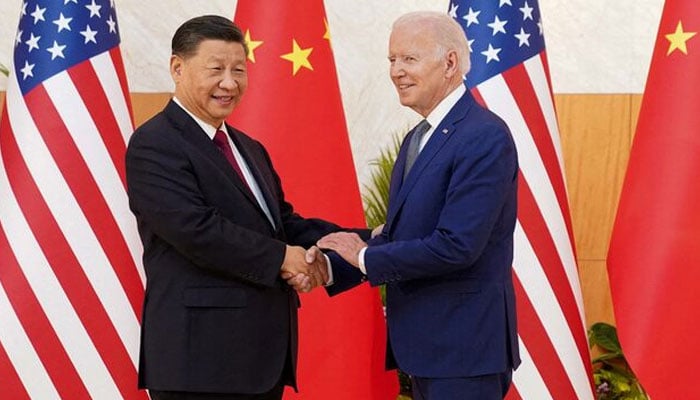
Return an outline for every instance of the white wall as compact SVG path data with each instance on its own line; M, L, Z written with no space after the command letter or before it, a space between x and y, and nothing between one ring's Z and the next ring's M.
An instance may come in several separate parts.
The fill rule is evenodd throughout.
M642 93L664 0L540 0L540 4L554 93ZM365 182L369 173L368 164L377 154L380 147L390 142L392 133L403 132L418 119L414 114L399 105L387 74L386 48L391 21L404 12L425 9L447 11L448 0L325 0L349 131L360 182ZM210 13L233 17L236 0L116 0L122 43L121 47L131 92L167 92L173 90L167 69L171 35L180 23L193 16ZM9 65L22 0L1 0L0 5L0 64ZM0 91L6 88L6 78L0 75Z

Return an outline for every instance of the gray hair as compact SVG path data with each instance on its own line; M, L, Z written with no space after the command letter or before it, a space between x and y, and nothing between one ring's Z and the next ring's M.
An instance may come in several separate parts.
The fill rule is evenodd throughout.
M470 68L470 55L469 46L465 32L459 24L451 17L445 13L430 11L419 11L407 13L401 16L393 23L392 29L405 25L426 27L432 32L437 46L437 56L441 57L450 51L456 51L459 62L459 68L462 75L466 75Z

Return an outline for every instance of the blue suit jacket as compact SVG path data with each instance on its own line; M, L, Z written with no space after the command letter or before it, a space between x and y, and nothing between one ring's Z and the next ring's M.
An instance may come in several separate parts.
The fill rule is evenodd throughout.
M513 235L516 217L518 163L516 151L509 129L501 119L475 102L468 90L438 126L420 154L405 181L402 177L411 131L402 145L392 174L387 221L382 234L371 241L365 255L367 278L372 285L386 284L387 319L389 340L388 366L393 367L394 360L403 371L419 377L461 377L503 372L519 365L514 287L512 281ZM346 290L366 279L333 252L331 258L336 282L328 291L332 295Z

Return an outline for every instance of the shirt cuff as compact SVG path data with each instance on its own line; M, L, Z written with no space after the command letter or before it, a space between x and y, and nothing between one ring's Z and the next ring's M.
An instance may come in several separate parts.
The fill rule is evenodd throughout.
M323 285L326 286L330 286L334 284L333 270L332 270L330 258L324 253L323 256L325 257L327 265L328 275L328 281Z
M367 249L367 247L363 247L360 251L358 255L358 265L361 272L365 275L367 275L365 263L365 253Z

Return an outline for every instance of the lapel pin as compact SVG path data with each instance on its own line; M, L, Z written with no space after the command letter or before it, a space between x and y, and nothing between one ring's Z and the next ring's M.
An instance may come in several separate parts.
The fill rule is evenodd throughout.
M446 128L442 130L443 135L444 134L448 134L449 132L450 131Z

